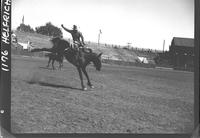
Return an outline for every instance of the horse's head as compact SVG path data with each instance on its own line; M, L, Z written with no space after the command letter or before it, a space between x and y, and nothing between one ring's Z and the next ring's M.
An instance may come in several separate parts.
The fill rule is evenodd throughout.
M93 60L94 65L96 69L96 70L100 71L101 69L102 64L101 63L101 57L102 53L98 54L100 55L95 54L95 58Z

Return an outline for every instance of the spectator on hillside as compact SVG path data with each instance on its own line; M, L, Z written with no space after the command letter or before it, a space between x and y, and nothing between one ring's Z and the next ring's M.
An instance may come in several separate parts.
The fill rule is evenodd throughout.
M17 38L16 34L12 31L11 32L11 39L13 43L17 43Z

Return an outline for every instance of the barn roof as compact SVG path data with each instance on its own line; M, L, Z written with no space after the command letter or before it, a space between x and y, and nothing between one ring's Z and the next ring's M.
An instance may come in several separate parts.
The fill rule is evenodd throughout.
M194 47L194 39L190 38L186 38L174 37L172 41L174 45L174 46L178 46L189 47Z

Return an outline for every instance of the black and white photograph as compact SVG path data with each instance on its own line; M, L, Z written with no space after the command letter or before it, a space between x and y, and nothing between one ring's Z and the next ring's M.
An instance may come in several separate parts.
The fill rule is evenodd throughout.
M192 133L195 128L194 123L194 69L195 65L194 20L195 15L194 10L194 0L13 0L11 14L12 18L11 25L11 118L11 133L16 134L128 134L185 134Z

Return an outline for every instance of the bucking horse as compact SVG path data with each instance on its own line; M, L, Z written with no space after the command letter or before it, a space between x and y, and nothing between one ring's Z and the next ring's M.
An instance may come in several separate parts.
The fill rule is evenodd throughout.
M79 73L79 78L80 76L82 90L87 90L87 87L84 86L82 72L83 72L87 79L87 84L90 88L94 88L94 87L90 81L88 74L86 70L86 67L92 62L97 71L100 71L102 66L101 61L101 57L102 53L98 54L90 51L91 52L88 52L81 48L78 51L72 47L68 41L58 37L51 39L53 46L52 48L37 48L30 51L33 52L46 51L48 52L57 53L58 56L64 56L68 62L69 62L74 65L77 69Z

